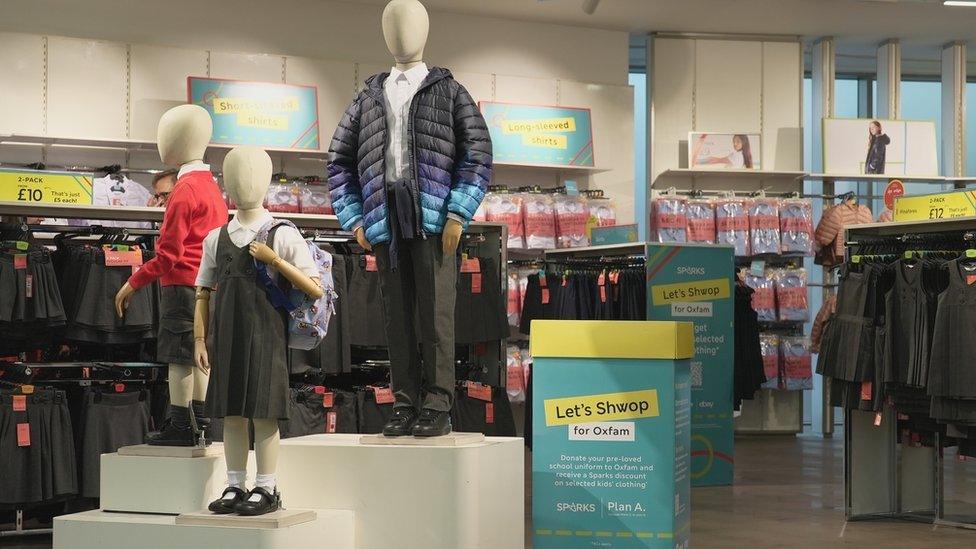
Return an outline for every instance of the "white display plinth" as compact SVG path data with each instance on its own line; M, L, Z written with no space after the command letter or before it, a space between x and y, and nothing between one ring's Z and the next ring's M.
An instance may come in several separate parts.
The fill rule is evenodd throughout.
M449 548L454 549L482 548L499 549L524 547L524 439L490 437L481 442L459 446L360 444L361 435L327 434L282 440L278 466L278 482L285 505L300 508L352 510L355 515L357 547L364 549L388 548L407 549Z
M100 493L100 505L103 510L137 513L181 514L205 509L210 502L220 496L225 486L226 474L221 445L214 445L207 449L207 455L199 457L169 457L140 455L104 454L101 458Z
M352 512L333 510L315 510L316 518L311 521L278 529L263 527L176 525L176 516L147 514L115 513L97 510L62 516L54 518L54 549L218 549L222 548L245 549L297 549L304 548L331 549L355 549L354 518Z

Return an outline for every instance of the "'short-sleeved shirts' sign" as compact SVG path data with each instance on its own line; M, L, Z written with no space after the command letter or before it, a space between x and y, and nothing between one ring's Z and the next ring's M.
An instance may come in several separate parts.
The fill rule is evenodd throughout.
M317 87L310 86L263 82L252 82L196 77L188 77L188 99L190 103L204 107L210 113L214 127L211 143L230 145L252 145L278 149L319 150L320 143Z
M590 109L583 108L527 105L492 102L480 102L479 106L488 125L492 141L494 161L499 163L550 166L594 167L594 151Z

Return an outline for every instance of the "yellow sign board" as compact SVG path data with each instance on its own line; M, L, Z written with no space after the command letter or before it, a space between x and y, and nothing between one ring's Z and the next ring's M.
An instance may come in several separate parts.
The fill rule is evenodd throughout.
M88 205L92 204L93 175L89 174L24 170L16 170L0 169L0 201L59 204Z
M731 291L729 279L722 278L709 280L693 281L656 285L651 286L653 305L658 306L671 303L711 301L731 298Z
M560 118L530 119L507 119L502 122L503 133L508 134L534 134L541 133L572 132L576 132L576 122L575 118L569 117L562 117Z
M656 417L660 415L657 389L649 389L636 391L577 396L543 400L547 426L553 426Z
M911 196L900 196L895 199L893 214L893 221L918 221L934 219L949 219L954 218L976 216L976 191L962 190L954 192Z

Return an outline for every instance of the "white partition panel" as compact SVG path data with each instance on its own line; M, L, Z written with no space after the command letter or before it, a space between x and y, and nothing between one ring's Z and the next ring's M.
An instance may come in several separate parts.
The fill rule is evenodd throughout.
M277 55L253 54L216 52L210 52L210 76L214 78L221 78L239 80L282 83L283 79L283 71L284 57Z
M553 79L525 77L497 74L495 78L495 101L547 105L556 105L560 103L558 99L558 81ZM562 103L567 106L582 106L580 105L570 105Z
M117 139L127 137L127 45L116 43L57 37L48 37L48 91L47 134L58 136Z
M653 71L651 84L653 103L652 107L654 139L651 172L651 182L663 171L668 169L687 166L687 142L688 132L694 130L695 74L695 40L654 38L654 61L649 70Z
M5 83L0 85L0 133L17 133L40 134L44 132L43 116L44 68L44 37L33 35L14 33L0 33L0 77Z
M797 42L763 42L762 132L763 160L764 169L782 171L802 171L803 134L801 112L802 83L803 69L801 44Z
M317 86L321 148L327 150L334 131L345 110L356 94L355 79L355 64L351 62L332 61L290 57L286 61L286 83L293 84L313 85Z
M761 115L763 72L762 42L717 40L697 40L696 44L695 81L695 131L729 133L751 133L761 130Z
M208 67L208 51L143 45L132 45L130 52L131 89L130 110L130 137L134 139L154 141L159 119L164 112L173 107L185 103L187 99L187 76L207 77Z

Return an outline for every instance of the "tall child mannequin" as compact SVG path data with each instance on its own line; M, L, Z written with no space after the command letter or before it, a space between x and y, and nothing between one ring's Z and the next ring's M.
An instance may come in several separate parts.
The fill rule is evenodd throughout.
M335 210L345 230L353 231L363 249L375 248L385 313L391 365L391 383L395 398L394 412L382 432L388 436L439 436L451 432L450 412L454 393L454 314L457 274L456 252L463 228L468 223L483 198L492 170L491 145L487 127L473 99L445 68L427 66L422 60L429 29L427 11L417 0L391 0L382 14L383 35L396 64L389 72L372 76L341 119L330 146L329 181Z
M272 304L256 272L255 260L265 263L272 279L282 277L294 287L315 298L323 296L319 272L300 233L291 226L276 226L267 237L268 245L255 241L256 235L274 220L263 206L272 175L272 162L266 151L253 147L238 147L229 152L223 164L224 181L228 193L238 206L236 216L225 226L211 231L204 240L203 257L197 279L196 315L194 319L195 361L200 371L212 373L206 400L207 416L224 418L224 451L229 485L221 497L210 504L209 509L215 513L237 513L243 515L259 515L279 509L281 504L275 477L279 442L278 419L287 419L288 372L287 367L288 318L286 313ZM257 474L254 490L245 490L247 456L249 447L248 420L254 427ZM209 346L206 339L211 328Z
M157 340L157 360L169 364L168 372L170 405L167 421L160 432L152 433L146 438L150 445L193 446L196 442L188 416L193 413L199 425L206 426L210 420L203 417L203 401L208 387L208 378L205 372L193 368L193 331L194 287L201 258L203 238L213 229L226 223L228 211L219 188L203 158L212 133L212 121L206 110L196 105L182 105L165 112L158 125L158 150L163 164L179 168L177 183L170 196L156 247L156 257L134 273L118 292L115 299L117 314L122 317L132 294L157 279L161 281L160 314L160 328ZM187 408L192 399L192 410Z

